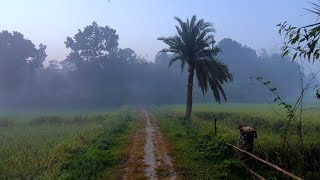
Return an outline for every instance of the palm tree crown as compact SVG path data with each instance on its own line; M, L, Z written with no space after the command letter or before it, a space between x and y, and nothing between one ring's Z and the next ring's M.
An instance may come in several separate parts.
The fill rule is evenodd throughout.
M167 37L161 37L157 39L162 41L170 47L165 49L160 52L168 52L174 55L169 64L170 67L175 61L180 61L182 71L187 63L189 67L188 70L192 77L194 76L194 70L198 81L198 84L202 91L203 95L207 92L208 86L210 87L213 92L214 97L216 101L220 103L220 96L221 94L226 102L227 98L222 86L222 84L227 82L232 81L232 76L227 67L217 59L217 55L220 49L214 46L215 42L213 33L216 31L213 28L211 23L205 22L203 19L197 20L196 16L193 16L189 22L189 18L185 22L176 16L175 19L179 24L179 26L176 26L177 33L175 36ZM192 87L193 78L192 78L187 85ZM192 105L192 99L191 102Z

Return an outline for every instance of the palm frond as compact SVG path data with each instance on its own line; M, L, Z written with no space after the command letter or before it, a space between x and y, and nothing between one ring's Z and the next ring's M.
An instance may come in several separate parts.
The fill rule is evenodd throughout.
M202 90L202 94L205 95L206 91L207 93L208 83L208 75L207 77L208 70L206 66L205 65L205 64L198 62L200 63L197 63L195 68L196 72L196 76L198 81L198 85L201 89Z
M180 55L174 55L170 60L169 65L168 63L168 67L170 67L175 63L178 61L180 61L181 65L181 72L183 72L185 65L187 62L182 59L184 58Z
M215 101L218 101L216 102L221 103L221 100L219 91L216 85L216 81L215 83L214 79L211 78L207 81L209 81L209 86L210 84L211 89L213 92L214 97Z
M196 25L197 18L194 14L191 19L190 28L194 28L195 24Z
M162 41L170 47L162 50L161 52L169 52L174 55L170 61L169 66L170 66L174 63L179 61L181 66L182 72L187 63L190 67L195 67L195 73L198 83L203 95L207 93L209 87L212 90L215 100L220 103L221 101L221 95L226 102L227 98L223 88L223 84L232 81L232 75L229 71L228 67L217 59L217 55L221 50L213 44L215 44L214 36L215 30L211 23L207 22L202 19L198 20L196 16L192 16L191 20L188 19L184 21L177 17L174 19L179 23L175 27L178 33L174 36L166 37L161 37L157 39Z
M174 17L175 20L178 21L179 24L181 28L182 33L183 32L188 32L188 23L183 22L179 17Z
M220 95L221 93L225 101L227 101L227 98L223 88L220 83L217 83L216 86L217 86L219 91L220 91Z
M181 60L181 72L183 72L185 67L186 61Z
M170 61L168 66L171 67L173 63L174 63L179 59L172 58Z

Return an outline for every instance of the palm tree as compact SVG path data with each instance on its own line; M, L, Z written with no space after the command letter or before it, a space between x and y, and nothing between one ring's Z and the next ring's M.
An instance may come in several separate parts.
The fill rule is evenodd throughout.
M198 84L202 91L203 95L206 93L209 86L213 92L215 100L220 103L220 96L221 94L226 102L227 98L222 85L222 84L231 81L232 81L232 76L228 69L229 68L217 59L217 55L220 49L213 45L215 42L213 33L215 32L211 23L206 22L202 19L197 21L197 17L194 15L191 20L187 19L185 22L176 16L175 19L180 25L176 26L177 34L169 37L161 37L157 39L162 41L170 47L160 51L163 52L168 52L174 54L169 64L169 68L174 63L178 61L181 63L182 72L186 64L188 65L188 78L186 112L186 119L191 120L192 106L192 100L193 82L194 74L195 72L198 82Z

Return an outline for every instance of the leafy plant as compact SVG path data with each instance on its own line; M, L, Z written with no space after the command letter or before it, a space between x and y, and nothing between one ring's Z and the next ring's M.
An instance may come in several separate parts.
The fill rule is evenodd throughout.
M266 86L275 97L274 99L274 103L278 103L278 106L282 106L286 111L286 117L283 117L284 118L286 122L285 131L284 129L283 137L283 141L282 148L283 146L283 151L286 151L285 147L286 148L290 149L289 134L289 129L292 122L296 122L296 126L294 126L294 134L298 135L301 158L301 172L304 176L305 172L304 165L305 167L304 161L305 157L304 148L303 134L302 129L303 128L302 115L303 111L305 110L303 106L303 99L312 82L313 82L316 76L316 74L312 77L306 85L303 84L303 75L302 68L300 74L301 85L301 89L300 94L294 104L287 103L283 97L281 97L277 91L277 89L271 86L271 82L266 80L261 77L256 77L255 79L259 82ZM282 117L282 116L278 113L281 117Z
M284 36L285 41L283 47L281 48L283 56L288 56L293 51L293 61L298 57L306 59L313 62L319 59L320 55L319 41L320 35L320 22L318 22L300 27L295 27L297 26L289 25L286 20L285 22L278 24L279 30L279 34ZM313 13L317 17L317 21L319 21L320 15L320 1L317 3L309 3L314 7L311 9L307 9L307 11Z

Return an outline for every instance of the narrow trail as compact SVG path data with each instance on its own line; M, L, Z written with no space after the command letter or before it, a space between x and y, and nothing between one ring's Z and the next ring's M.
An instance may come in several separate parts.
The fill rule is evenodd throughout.
M148 179L156 179L156 168L157 166L155 150L155 129L153 125L151 123L149 116L147 112L144 112L144 114L146 118L146 122L145 126L146 132L146 140L144 148L144 161L147 166L145 169L145 174Z
M156 118L150 112L144 111L140 113L139 120L139 127L137 133L132 137L131 144L129 150L128 160L124 167L125 173L123 179L127 180L128 179L152 179L150 180L163 179L173 180L177 179L177 176L171 158L168 154L168 146L161 132Z

